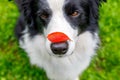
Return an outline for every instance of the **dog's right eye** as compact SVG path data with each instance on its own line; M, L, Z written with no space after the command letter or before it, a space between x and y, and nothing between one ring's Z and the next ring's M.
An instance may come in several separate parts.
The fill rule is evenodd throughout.
M38 16L42 19L46 19L49 18L49 14L48 14L45 12L41 14Z
M45 20L49 18L49 14L47 12L43 11L44 12L37 12L38 16L42 19Z

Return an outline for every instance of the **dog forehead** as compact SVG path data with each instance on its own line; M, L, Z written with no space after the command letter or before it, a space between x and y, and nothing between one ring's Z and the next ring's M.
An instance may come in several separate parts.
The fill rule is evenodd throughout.
M79 3L85 3L89 1L87 0L45 0L51 9L53 11L58 10L62 10L63 9L65 5L76 4L74 5L79 5Z
M63 7L65 3L65 1L68 1L66 0L47 0L48 5L50 6L51 10L55 11L58 10L62 10Z

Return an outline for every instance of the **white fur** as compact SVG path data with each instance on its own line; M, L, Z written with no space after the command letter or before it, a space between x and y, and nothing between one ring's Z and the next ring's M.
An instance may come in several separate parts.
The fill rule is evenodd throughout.
M42 35L37 35L33 38L31 40L28 33L27 33L23 36L24 40L24 44L21 40L20 43L21 47L26 50L27 53L30 58L31 63L36 65L45 69L46 72L48 77L53 80L53 79L56 80L74 80L82 73L84 69L86 69L90 62L91 57L94 55L94 50L97 46L96 44L98 40L98 36L96 35L94 40L92 34L89 32L85 32L79 36L76 43L74 53L68 56L59 58L60 57L50 56L48 53L45 46L45 41L46 41L44 36Z
M46 72L49 79L54 80L78 80L79 76L88 66L90 62L91 58L94 54L95 49L97 46L98 39L98 35L96 34L94 34L94 39L92 34L93 33L91 33L87 31L83 33L78 36L77 35L77 30L74 30L69 23L68 23L63 14L62 7L63 9L64 1L66 0L48 0L49 5L52 11L53 11L53 15L46 29L44 29L44 35L40 35L40 34L37 35L32 38L30 38L29 34L26 29L24 32L24 35L21 37L25 40L24 41L20 41L21 48L23 48L28 54L28 55L30 58L31 63L43 68ZM67 53L65 55L67 56L63 57L57 57L50 54L53 54L50 48L50 44L51 42L46 38L48 34L52 33L54 32L62 32L66 34L70 39L68 42L69 44L69 49Z
M47 35L52 33L55 32L62 32L66 34L70 39L68 42L69 44L69 48L67 52L64 56L70 55L72 52L73 50L74 52L75 46L75 42L78 31L73 29L66 19L65 19L63 10L64 2L66 0L58 0L60 1L56 0L49 0L47 1L52 11L53 11L52 14L53 15L51 19L49 25L48 23L47 29L44 30L45 34L46 37ZM48 52L52 55L54 55L51 50L50 47L51 42L48 40L46 40L46 45Z

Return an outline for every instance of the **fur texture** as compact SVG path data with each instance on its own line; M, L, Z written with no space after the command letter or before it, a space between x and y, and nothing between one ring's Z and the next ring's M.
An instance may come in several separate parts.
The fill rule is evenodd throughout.
M87 68L90 62L90 61L94 54L96 49L97 49L99 41L98 32L98 20L99 16L98 11L99 13L99 7L101 0L75 0L77 1L71 0L15 0L18 5L21 15L16 26L15 31L15 32L20 44L20 47L25 50L30 58L30 60L31 64L36 65L42 68L46 71L48 78L52 80L77 80L79 79L79 75ZM55 32L60 32L64 33L71 39L67 41L68 45L68 51L63 55L58 55L54 54L50 47L52 43L47 39L47 35L52 33ZM74 12L76 13L77 11L77 15L73 16Z

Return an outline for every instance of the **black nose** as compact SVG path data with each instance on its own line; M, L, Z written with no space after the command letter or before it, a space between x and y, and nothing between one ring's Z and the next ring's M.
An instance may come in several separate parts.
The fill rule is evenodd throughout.
M60 42L58 43L52 43L51 45L51 49L53 53L57 55L61 55L65 54L68 50L68 43L66 42Z

